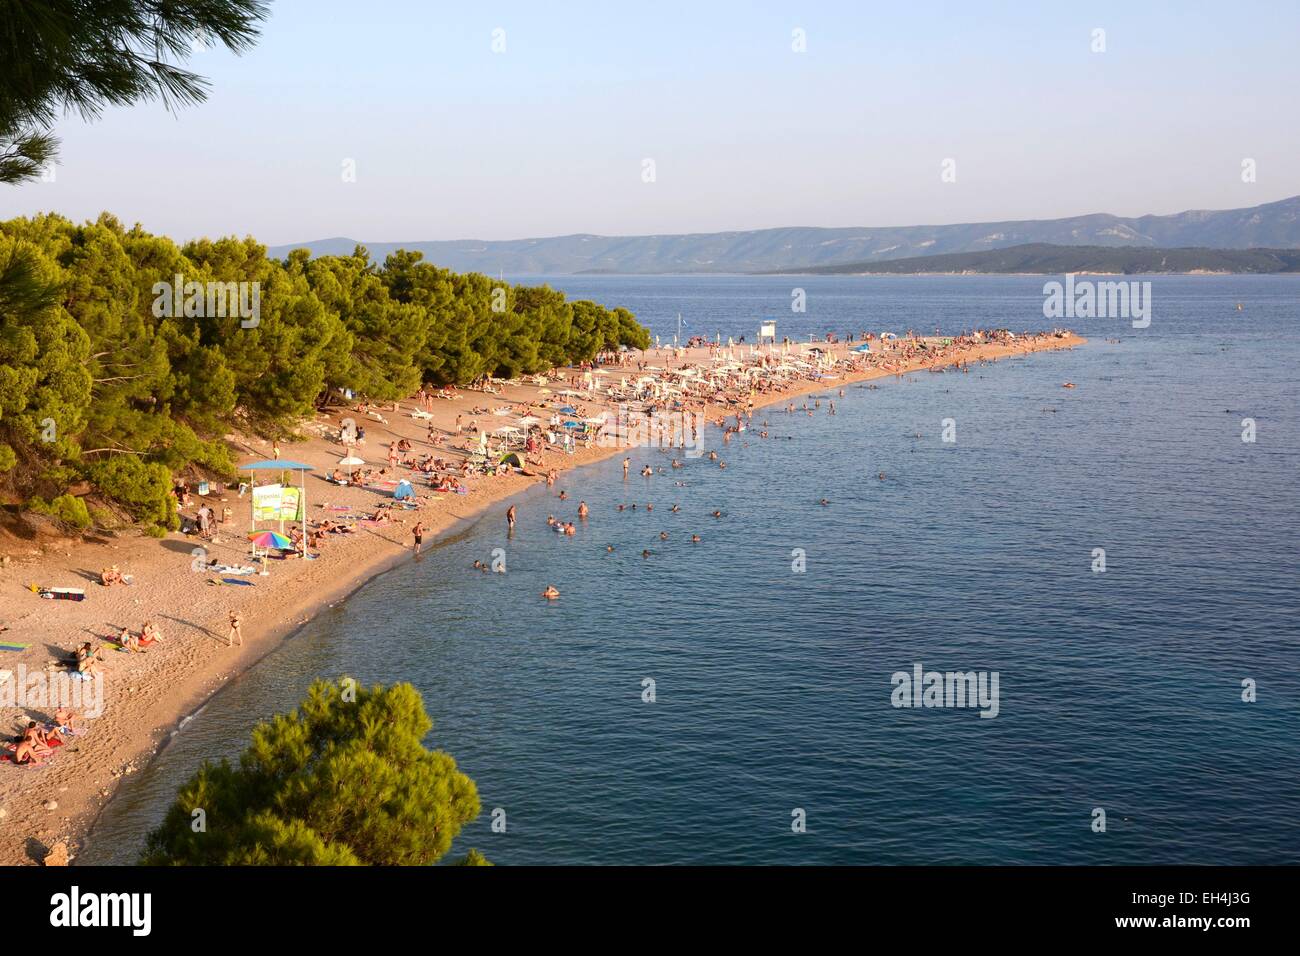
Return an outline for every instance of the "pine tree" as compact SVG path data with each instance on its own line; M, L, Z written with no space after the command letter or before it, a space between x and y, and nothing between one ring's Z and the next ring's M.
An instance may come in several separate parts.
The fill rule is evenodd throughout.
M422 741L433 727L418 692L408 683L364 688L347 679L338 683L315 681L299 709L259 725L237 768L224 761L207 764L182 788L160 827L149 835L141 862L146 865L430 865L445 855L462 827L479 815L480 803L474 782L459 770L449 754L426 749ZM481 855L471 850L465 865L486 865Z
M202 101L207 95L207 81L181 66L197 44L220 43L236 53L251 47L269 8L260 0L58 0L6 0L0 3L0 184L14 184L36 178L57 153L57 142L48 130L63 111L76 111L88 120L97 117L106 105L124 105L158 99L170 108Z

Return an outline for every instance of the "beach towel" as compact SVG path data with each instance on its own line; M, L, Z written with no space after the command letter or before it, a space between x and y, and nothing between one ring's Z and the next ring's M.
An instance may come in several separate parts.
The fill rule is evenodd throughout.
M45 588L43 587L38 589L38 593L41 598L53 600L64 600L81 601L85 599L85 592L83 589L67 588Z
M228 584L243 586L256 586L256 583L251 581L242 580L238 578L221 578L221 581Z
M27 649L31 645L22 643L8 642L0 642L0 650L5 651L21 651Z
M0 753L0 763L14 763L14 753L5 751L7 752ZM46 763L39 763L29 762L22 765L29 768L41 768L47 765Z

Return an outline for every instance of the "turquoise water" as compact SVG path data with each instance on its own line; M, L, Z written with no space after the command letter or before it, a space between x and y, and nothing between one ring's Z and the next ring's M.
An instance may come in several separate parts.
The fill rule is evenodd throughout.
M1300 550L1296 546L1300 413L1294 393L1298 281L1272 277L1154 278L1154 322L1140 333L1113 319L1075 322L1088 347L850 388L811 416L761 409L772 438L751 431L719 449L728 469L700 460L648 480L635 474L643 462L666 466L666 455L639 449L628 481L615 459L560 478L572 499L561 504L540 487L517 499L521 526L507 542L502 507L323 614L213 699L109 805L79 862L129 862L178 786L206 756L235 755L256 720L292 706L313 677L349 673L365 681L411 680L437 723L429 743L447 749L478 783L485 813L460 838L501 864L830 863L1300 863L1300 792L1293 783L1300 750ZM595 277L553 281L569 293L630 306L669 336L678 310L714 314L725 338L801 282L810 292L806 328L962 328L977 324L1041 327L1041 278L784 279ZM999 672L999 713L891 707L892 673L924 669ZM548 512L572 518L581 499L593 512L573 539L545 527ZM507 575L477 574L468 565L505 547ZM1258 441L1242 443L1242 418L1257 420ZM1241 702L1242 680L1258 682L1258 702ZM505 809L507 832L491 832L490 811ZM1093 808L1106 809L1107 832L1091 832ZM956 421L956 443L939 440L945 418ZM807 833L791 832L795 808L806 812ZM537 597L548 582L563 590L554 604ZM1106 549L1106 572L1091 570L1096 547ZM792 571L792 550L804 549L807 571ZM642 702L643 679L655 680L655 703Z

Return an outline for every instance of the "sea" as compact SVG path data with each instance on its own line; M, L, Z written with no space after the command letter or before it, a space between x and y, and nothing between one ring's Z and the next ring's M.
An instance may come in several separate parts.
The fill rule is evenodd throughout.
M182 783L206 760L237 757L256 722L292 708L315 677L412 682L436 724L427 745L448 751L477 784L484 812L458 837L452 856L475 846L496 864L1300 864L1300 555L1296 523L1300 489L1300 277L1151 276L1150 325L1119 319L1044 319L1044 276L846 277L569 276L540 279L574 297L629 307L665 343L676 333L752 341L763 318L797 342L832 332L1074 327L1087 346L838 388L757 412L752 427L726 443L713 427L704 436L728 467L697 457L675 471L663 450L635 449L628 479L617 456L518 496L519 528L507 538L503 503L316 617L185 720L149 765L125 780L96 825L78 863L132 863ZM918 672L983 678L987 701L902 696ZM580 500L592 510L573 538L550 532L547 514L574 521ZM470 566L503 548L507 574L481 574ZM548 583L562 590L554 603L538 597Z

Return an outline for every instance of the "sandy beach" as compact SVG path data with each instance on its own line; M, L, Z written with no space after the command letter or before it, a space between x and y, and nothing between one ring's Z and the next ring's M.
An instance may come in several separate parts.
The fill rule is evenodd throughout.
M121 779L141 768L178 724L234 675L244 671L319 610L337 603L373 576L411 556L412 528L418 520L425 528L424 546L541 480L545 471L569 469L629 451L624 447L593 445L571 453L549 447L530 472L468 478L465 494L433 492L422 480L414 481L420 507L398 513L386 524L357 523L355 534L329 535L315 560L272 560L269 575L243 576L253 586L219 583L230 576L195 569L193 549L204 546L210 559L234 566L249 564L249 501L232 488L206 500L219 513L229 507L233 517L208 541L175 532L160 540L136 534L77 539L5 540L0 575L5 640L28 647L0 654L0 670L41 674L85 641L102 641L106 697L102 715L82 722L86 729L39 767L0 764L0 865L40 864L51 847L64 842L71 857ZM301 440L281 442L280 458L308 463L316 470L306 478L309 521L370 511L389 494L364 487L341 487L324 481L344 452L335 438L342 420L350 417L366 427L366 440L355 452L375 468L386 467L389 442L407 439L414 454L429 453L459 462L457 417L495 426L491 413L471 413L476 408L540 409L557 404L567 370L550 387L509 383L493 394L461 389L457 399L434 398L427 418L410 414L421 407L415 399L374 409L385 421L340 406L301 425ZM753 396L755 408L864 380L1073 347L1086 341L1074 334L1048 335L952 348L936 355L899 357L890 367L862 368L825 380L801 379ZM136 632L152 619L165 638L142 654L115 650L115 637L124 627ZM691 349L676 354L651 350L638 358L650 369L710 362L709 349ZM11 735L30 718L49 719L53 708L0 706L0 719ZM271 442L233 437L243 463L272 457ZM29 586L85 589L84 602L42 600ZM112 564L131 576L131 584L104 588L98 583L100 570ZM616 411L614 401L600 395L576 400L588 415ZM243 620L243 646L227 647L228 615L234 610ZM849 361L848 345L826 346L825 363ZM712 424L737 410L712 404L702 410ZM242 734L232 742L232 754L246 744ZM443 444L429 445L433 432L443 437ZM636 368L611 373L635 378Z

